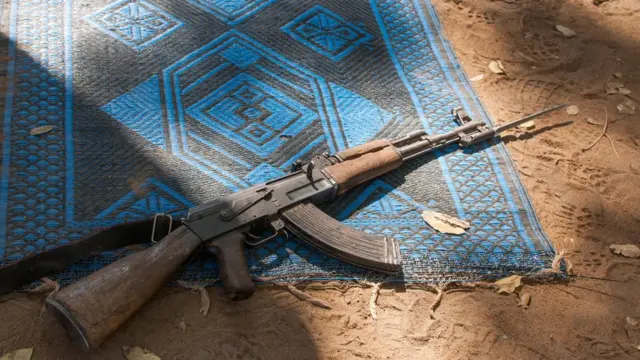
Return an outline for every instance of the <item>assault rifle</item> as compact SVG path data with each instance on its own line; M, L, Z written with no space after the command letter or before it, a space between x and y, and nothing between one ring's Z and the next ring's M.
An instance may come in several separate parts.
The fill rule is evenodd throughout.
M74 338L78 339L87 349L96 347L140 308L196 250L202 246L215 255L224 287L231 300L243 300L251 296L255 289L244 254L245 244L252 246L271 240L285 231L291 232L314 247L349 263L381 272L395 273L401 270L401 254L396 239L361 232L344 225L319 210L316 205L330 201L356 186L396 169L406 161L452 144L467 147L495 137L499 133L535 118L565 107L561 105L494 128L481 121L474 121L460 108L452 112L460 126L446 134L430 135L423 131L415 131L395 140L377 140L330 155L320 155L306 162L296 162L290 174L190 209L181 226L153 246L117 261L66 287L47 299L47 306ZM271 228L268 236L262 235L265 228Z

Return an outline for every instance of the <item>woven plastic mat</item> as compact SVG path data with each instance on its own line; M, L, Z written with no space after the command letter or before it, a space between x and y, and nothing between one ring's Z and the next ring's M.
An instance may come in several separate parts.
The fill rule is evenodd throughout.
M377 138L394 138L419 128L435 134L448 131L456 126L450 110L461 105L473 118L491 122L464 75L443 33L432 5L424 0L339 0L316 1L282 0L128 0L106 1L13 0L2 10L3 32L9 39L9 61L4 109L0 193L0 260L6 264L33 253L78 239L99 228L164 213L184 214L186 208L285 174L295 160L352 147ZM526 193L502 143L487 143L462 151L455 146L411 162L399 170L356 189L324 208L333 216L354 228L399 239L404 260L403 273L393 279L407 281L462 281L496 277L515 272L532 272L549 266L554 252L539 225ZM252 274L263 279L341 279L371 275L367 272L318 252L290 235L247 251ZM422 219L419 213L427 208L468 220L472 226L465 235L455 236L436 233ZM128 253L124 250L94 256L57 275L65 282L83 276ZM214 259L202 254L181 272L182 279L203 281L218 278ZM35 127L44 133L33 136Z

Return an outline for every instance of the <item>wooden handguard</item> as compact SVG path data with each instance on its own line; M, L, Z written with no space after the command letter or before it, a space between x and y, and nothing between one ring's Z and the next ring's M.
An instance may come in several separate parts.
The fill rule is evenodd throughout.
M184 226L181 226L157 244L145 250L135 253L115 262L64 288L46 300L48 309L65 327L73 339L80 341L86 349L97 347L112 333L116 330L153 296L179 267L201 244L201 240Z
M386 146L382 150L366 153L359 157L336 164L325 168L326 173L331 176L338 185L338 194L341 194L350 189L369 180L373 179L388 172L397 168L402 165L403 161L400 155L393 146Z
M365 154L381 150L386 147L391 146L391 144L388 140L384 139L377 140L371 141L361 145L338 152L336 155L338 157L342 160L348 160L359 157Z

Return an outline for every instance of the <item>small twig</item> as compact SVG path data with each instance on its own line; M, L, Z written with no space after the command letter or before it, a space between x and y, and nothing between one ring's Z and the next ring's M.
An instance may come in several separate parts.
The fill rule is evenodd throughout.
M583 152L588 150L594 147L605 134L607 130L608 126L608 113L606 107L604 107L605 113L605 121L603 129L601 133L598 137L592 144L587 147L582 149Z
M572 284L567 284L567 286L570 286L585 290L594 292L611 297L622 301L635 306L636 304L625 299L621 297L598 290L580 286Z
M303 301L306 301L316 306L327 309L331 309L330 304L322 300L316 298L298 289L293 285L286 285L286 289L299 299Z
M371 316L373 320L377 320L377 315L376 302L379 294L380 288L380 283L373 283L372 287L371 294L369 301L369 308Z
M21 293L16 292L15 293L11 293L4 295L0 297L0 304L16 299L24 295L19 294Z
M611 138L608 134L604 134L604 136L608 139L611 144L613 150L617 158L621 158L620 157L615 147L614 143Z
M601 170L606 171L611 174L626 174L627 172L625 171L617 170L610 167L598 166L591 164L585 164L579 161L567 158L560 158L556 160L556 165L558 165L561 161L565 161L574 164L574 166L578 167L582 167L588 169Z
M625 283L627 282L623 281L612 279L607 278L590 276L577 274L572 274L571 277L581 278L593 280L597 280L604 281L621 283Z
M435 311L439 306L441 302L444 293L443 288L438 285L439 286L435 286L435 289L437 293L437 295L434 301L430 307L429 310L429 314L431 319L435 319Z
M352 339L340 344L340 345L345 346L350 344L357 341L358 345L363 345L365 344L358 336L356 339Z
M519 51L516 51L516 54L520 56L524 59L529 61L533 63L534 63L538 62L534 59L530 57Z
M555 164L557 167L561 161L565 161L575 163L577 163L578 162L572 159L564 158L560 157L562 158L558 158L555 160Z
M558 290L570 295L571 296L578 300L579 300L579 297L576 295L568 291L563 289L558 286L555 286L550 284L550 286L554 289Z
M490 60L495 60L491 57L490 57L483 55L479 53L478 52L477 50L473 49L473 51L477 56Z
M344 294L349 290L355 287L358 287L358 285L348 282L344 284L332 284L316 283L315 282L304 285L304 290L334 290Z
M640 104L640 100L639 100L635 97L630 94L626 94L626 96L630 98Z
M447 291L445 292L448 294L450 294L458 292L470 292L475 290L472 288L466 287L468 288L462 288L458 287L460 288L454 288Z
M520 30L523 30L524 28L524 19L526 14L527 13L523 14L520 20Z
M363 286L372 288L372 290L369 301L369 309L371 316L374 321L377 320L377 313L376 302L380 291L380 287L385 283L383 282L372 282L364 280L358 280L358 283Z

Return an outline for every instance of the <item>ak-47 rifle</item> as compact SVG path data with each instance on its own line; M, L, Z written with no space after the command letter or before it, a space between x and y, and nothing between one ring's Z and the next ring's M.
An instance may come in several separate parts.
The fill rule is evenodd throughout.
M130 255L66 287L47 299L47 307L87 349L96 347L149 300L192 253L202 246L215 255L224 287L229 297L235 300L247 299L255 290L244 253L245 244L254 245L270 240L287 230L313 246L335 257L358 266L382 272L395 273L401 269L401 254L396 240L354 230L329 217L314 205L330 201L356 186L396 169L406 161L456 143L463 148L493 138L499 133L537 117L565 107L561 105L494 128L480 121L472 121L461 108L453 111L460 126L445 134L429 135L423 131L415 131L395 140L377 140L330 155L322 155L305 162L295 163L290 174L190 209L181 226L150 248ZM264 229L266 225L272 229L271 235L263 237L255 235L257 229Z

